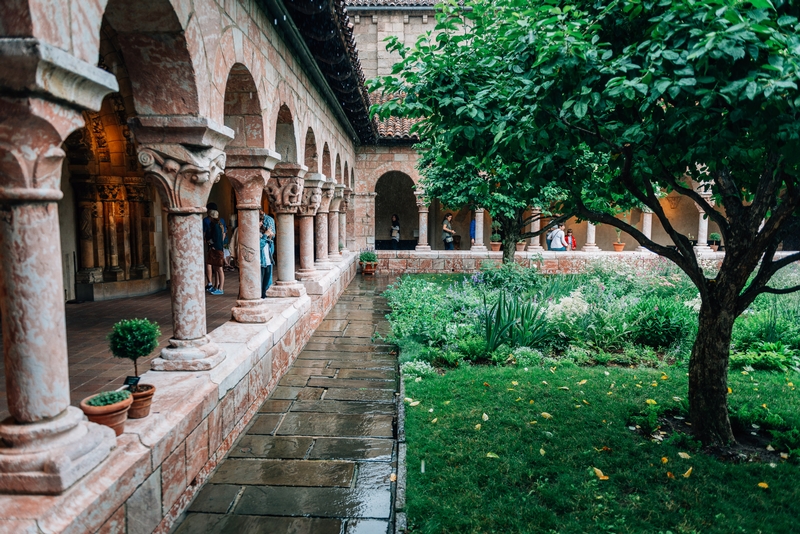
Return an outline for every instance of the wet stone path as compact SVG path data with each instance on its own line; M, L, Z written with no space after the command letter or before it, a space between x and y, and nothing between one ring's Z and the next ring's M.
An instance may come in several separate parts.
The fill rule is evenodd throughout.
M394 489L393 476L397 466L396 415L398 383L396 356L390 353L392 347L371 341L375 333L385 334L389 326L385 318L388 306L380 295L386 286L387 279L366 279L356 278L345 291L268 400L264 403L248 428L191 505L176 534L203 533L392 534Z

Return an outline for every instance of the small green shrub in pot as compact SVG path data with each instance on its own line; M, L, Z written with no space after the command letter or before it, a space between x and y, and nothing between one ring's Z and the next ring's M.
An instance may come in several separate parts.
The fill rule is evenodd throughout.
M115 324L108 336L110 350L115 357L130 359L134 364L135 376L139 376L137 360L150 354L158 345L158 338L161 334L158 324L150 321L146 319L133 319L123 320Z
M363 263L374 263L378 261L377 254L373 251L362 251L359 256L359 261Z
M709 241L713 243L717 243L718 244L721 240L721 235L718 233L714 232L709 235Z
M499 242L501 241L501 237L499 234L495 233L494 233L490 235L490 241L493 242Z
M112 405L125 400L131 396L130 392L126 390L122 390L118 391L110 391L102 392L90 398L86 403L90 406L99 407Z

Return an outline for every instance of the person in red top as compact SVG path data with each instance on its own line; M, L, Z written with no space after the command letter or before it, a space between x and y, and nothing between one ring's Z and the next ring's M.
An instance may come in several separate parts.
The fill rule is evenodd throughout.
M566 250L576 250L577 246L575 238L571 229L569 229L566 234L565 239L568 245Z

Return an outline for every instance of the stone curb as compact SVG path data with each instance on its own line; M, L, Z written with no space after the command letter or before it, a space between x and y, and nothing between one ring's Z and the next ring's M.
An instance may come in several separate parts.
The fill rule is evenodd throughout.
M404 426L405 418L405 393L404 378L401 370L399 371L400 387L400 394L398 398L398 418L397 422L398 438L397 481L395 499L395 517L394 534L400 534L405 533L407 528L407 517L404 511L406 503L406 492L407 476L405 430Z

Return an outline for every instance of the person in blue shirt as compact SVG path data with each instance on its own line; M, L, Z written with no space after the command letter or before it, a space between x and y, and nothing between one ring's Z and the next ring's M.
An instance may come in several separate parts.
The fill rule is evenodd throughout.
M270 249L270 241L272 241L268 236L268 228L261 224L260 247L261 277L261 299L266 298L266 293L272 283L272 259Z
M274 241L276 234L276 228L274 219L269 215L264 213L263 209L259 208L262 232L262 239L266 239L269 257L268 268L266 272L267 279L262 279L262 298L265 298L266 290L273 284L273 271L275 246ZM266 266L262 261L262 268ZM265 273L262 270L262 275Z
M475 246L476 232L476 221L474 212L473 211L471 222L470 221L469 233L471 246Z

